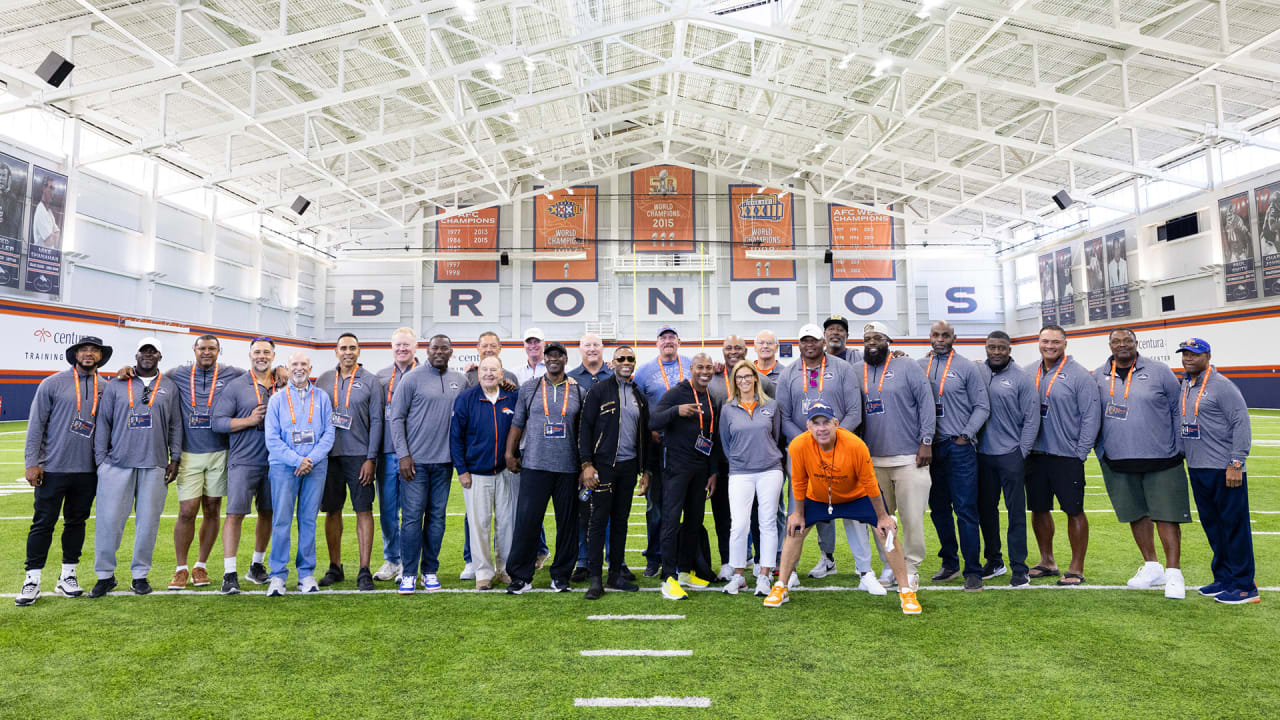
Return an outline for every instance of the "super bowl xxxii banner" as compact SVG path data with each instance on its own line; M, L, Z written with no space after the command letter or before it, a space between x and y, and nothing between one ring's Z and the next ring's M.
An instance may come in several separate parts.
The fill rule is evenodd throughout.
M597 208L598 190L596 186L579 186L548 192L541 192L534 197L534 250L541 252L556 250L582 253L586 257L570 260L535 260L533 270L534 292L532 316L536 322L565 321L584 322L596 320L598 316L597 231Z
M27 162L0 152L0 287L19 288L20 270L29 168Z
M67 177L34 165L31 186L31 191L28 254L24 289L57 297L60 295L62 233L67 189Z
M633 171L630 175L632 199L632 236L635 252L693 252L695 248L695 236L696 218L694 200L694 174L692 170L676 166L660 165Z
M1105 270L1105 262L1103 258L1103 238L1099 237L1085 241L1083 247L1085 259L1085 273L1087 285L1087 297L1088 317L1089 321L1105 320L1107 316L1107 300Z
M1055 280L1056 272L1054 264L1054 253L1049 253L1037 257L1038 270L1041 292L1041 299L1040 304L1042 320L1042 325L1057 324L1057 297L1055 289Z
M1076 317L1074 293L1072 278L1073 250L1071 246L1060 248L1055 252L1058 290L1058 308L1059 324L1066 326L1076 324Z
M1280 295L1280 183L1275 183L1255 189L1255 204L1262 257L1263 275L1263 290L1264 296Z
M1129 295L1129 280L1127 268L1127 252L1125 231L1119 231L1105 236L1104 243L1107 261L1107 281L1111 318L1129 317L1131 311Z
M1248 191L1218 200L1223 260L1225 301L1236 301L1257 298L1257 290L1253 241L1250 218L1250 201Z
M793 259L765 260L747 257L747 252L754 250L794 250L794 237L792 195L775 188L762 188L756 185L730 185L731 240L732 250L731 279L737 281L751 281L763 279L795 280L795 264Z

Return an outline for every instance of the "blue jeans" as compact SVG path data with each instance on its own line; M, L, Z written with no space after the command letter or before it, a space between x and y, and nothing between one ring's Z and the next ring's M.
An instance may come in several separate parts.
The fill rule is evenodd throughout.
M400 533L400 554L403 565L402 572L406 574L416 574L420 558L422 574L437 574L439 567L439 554L445 530L446 511L453 470L451 463L419 464L415 465L415 478L411 482L400 476L399 483L402 518Z
M327 471L327 459L314 465L311 472L300 478L294 476L295 466L272 463L269 467L268 479L270 484L273 510L270 556L271 577L286 581L288 577L288 564L291 548L291 532L296 512L299 537L295 565L299 579L313 577L316 564L316 527Z
M933 458L930 466L931 484L929 502L931 517L939 539L940 549L938 554L944 568L959 568L959 555L963 554L965 576L982 576L982 566L980 560L980 532L978 508L978 477L976 448L973 443L959 444L954 439L940 438L933 443ZM956 530L958 525L959 542L957 547ZM952 522L953 508L957 522Z
M399 483L399 474L398 455L394 453L385 453L382 458L383 462L377 478L377 491L379 502L379 519L382 537L384 560L389 563L400 564L400 545L399 536L400 512L398 487Z

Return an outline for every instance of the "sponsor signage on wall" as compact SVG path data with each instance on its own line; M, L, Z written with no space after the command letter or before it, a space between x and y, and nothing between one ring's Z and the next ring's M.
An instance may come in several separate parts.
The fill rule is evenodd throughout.
M631 184L632 234L635 252L692 252L695 248L696 211L694 206L695 190L694 172L690 169L668 165L660 165L633 171L630 175Z

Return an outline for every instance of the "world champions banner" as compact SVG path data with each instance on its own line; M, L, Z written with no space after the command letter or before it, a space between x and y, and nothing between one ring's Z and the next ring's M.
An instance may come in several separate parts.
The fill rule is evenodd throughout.
M795 260L762 260L746 257L749 250L794 250L794 219L791 193L782 196L782 191L775 188L762 189L757 185L730 185L731 241L732 250L731 279L735 281L795 280Z
M890 250L893 246L893 226L891 217L865 208L835 204L829 204L829 223L830 247L834 250ZM894 262L890 259L837 258L833 260L831 271L832 280L896 280Z
M498 232L500 225L500 208L490 207L454 216L437 221L436 250L441 251L498 251ZM440 260L435 263L435 283L470 283L498 281L499 264L497 260L462 260L454 261Z
M577 186L549 192L540 192L534 197L534 249L539 252L560 251L584 253L585 257L571 260L538 260L533 263L534 298L532 311L534 322L567 321L595 321L598 317L598 273L597 258L598 188L594 186Z
M693 170L666 164L633 171L630 175L632 204L632 236L635 252L693 252L695 248L695 236L696 220L694 200L695 190Z

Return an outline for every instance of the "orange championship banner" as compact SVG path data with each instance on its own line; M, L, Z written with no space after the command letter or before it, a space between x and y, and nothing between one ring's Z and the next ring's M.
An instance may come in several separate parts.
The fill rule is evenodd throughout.
M867 208L841 205L832 203L829 207L829 223L830 247L834 250L887 250L893 248L893 225L891 216L875 212ZM884 280L896 279L894 262L890 259L851 259L843 258L832 261L831 279Z
M748 250L794 250L794 218L791 194L775 188L761 188L757 185L730 185L731 244L732 248L731 280L795 280L795 260L761 260L747 257Z
M567 261L541 260L534 262L533 282L581 281L594 282L598 280L596 247L597 233L597 208L598 186L576 186L572 188L540 193L535 196L533 220L535 251L559 250L572 251L586 251L587 258Z
M630 175L632 203L632 234L634 252L694 252L695 246L694 172L690 169L668 165L660 165L633 171Z
M436 224L436 251L497 251L500 222L500 208L490 207L439 220ZM454 283L497 282L499 278L499 262L495 260L466 260L456 261L436 260L435 265L435 283Z

